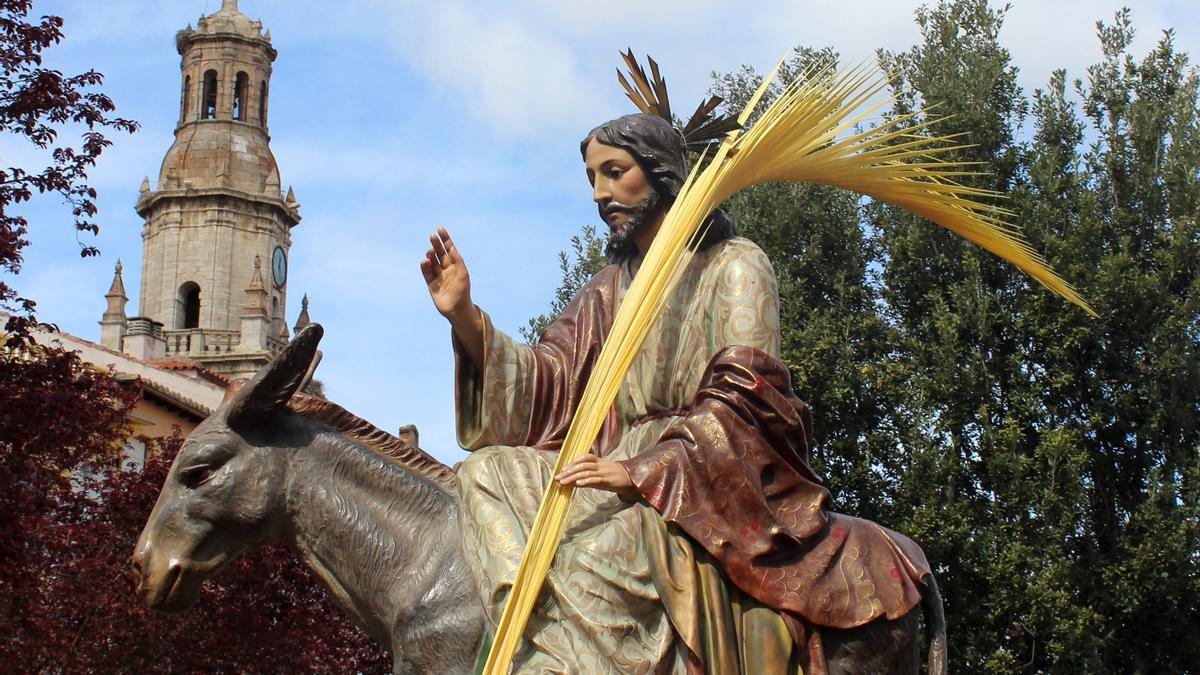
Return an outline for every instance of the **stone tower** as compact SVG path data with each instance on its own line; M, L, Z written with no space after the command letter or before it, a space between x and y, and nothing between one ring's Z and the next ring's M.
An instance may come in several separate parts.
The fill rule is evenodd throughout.
M261 24L240 13L236 0L223 0L221 9L176 34L176 45L181 58L181 103L174 143L165 155L155 190L144 180L135 209L144 220L139 316L130 319L120 346L107 343L120 333L115 316L105 315L104 345L124 351L131 335L148 332L149 343L157 346L138 358L167 357L190 358L215 371L235 376L249 376L270 359L288 339L285 315L290 230L300 222L299 206L290 188L286 196L281 191L278 167L269 146L268 119L271 68L277 54Z

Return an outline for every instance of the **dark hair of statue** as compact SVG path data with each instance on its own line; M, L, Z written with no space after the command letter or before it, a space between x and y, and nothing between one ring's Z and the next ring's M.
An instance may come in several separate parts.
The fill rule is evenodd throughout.
M605 123L590 131L580 144L581 155L586 158L587 145L592 140L624 150L632 156L646 175L652 187L661 199L662 208L669 208L681 189L688 173L684 153L684 139L671 123L658 116L637 113L620 117ZM702 250L737 234L735 224L718 208L708 218L706 232L697 249Z

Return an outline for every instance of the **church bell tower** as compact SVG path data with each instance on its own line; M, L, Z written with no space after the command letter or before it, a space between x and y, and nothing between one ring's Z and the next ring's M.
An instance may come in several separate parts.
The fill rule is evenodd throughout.
M293 192L281 193L279 170L270 148L268 131L270 76L277 53L261 24L238 11L237 0L223 0L221 9L176 34L176 45L181 58L180 110L174 141L163 161L155 188L144 180L135 209L144 220L139 317L130 318L123 330L109 326L105 346L128 351L123 342L152 346L136 356L145 359L167 357L191 359L212 370L237 377L253 374L287 343L285 311L291 229L300 222L299 207Z

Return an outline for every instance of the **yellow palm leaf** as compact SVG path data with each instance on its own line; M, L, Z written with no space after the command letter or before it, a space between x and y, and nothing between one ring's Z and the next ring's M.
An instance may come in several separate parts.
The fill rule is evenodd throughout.
M837 75L827 66L791 83L743 136L737 140L714 185L717 204L738 191L760 182L790 180L810 182L843 188L904 208L936 223L1008 261L1056 293L1095 316L1095 312L1067 281L1061 278L1004 218L1012 213L976 199L1003 197L1000 193L961 185L955 178L978 173L967 169L967 164L941 161L937 156L962 146L949 145L952 136L915 137L911 124L920 112L896 117L879 126L838 138L841 134L863 122L883 104L852 113L885 88L886 79L862 66ZM916 128L929 127L931 121Z

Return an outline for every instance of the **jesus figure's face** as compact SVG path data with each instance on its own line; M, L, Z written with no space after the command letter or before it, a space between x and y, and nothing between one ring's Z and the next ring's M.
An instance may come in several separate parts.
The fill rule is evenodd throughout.
M587 177L593 188L593 199L596 203L601 217L610 229L609 249L620 249L631 246L638 237L643 234L658 214L658 196L641 167L628 151L593 140L586 145L585 160Z

